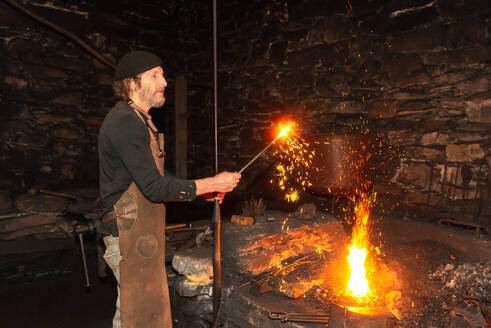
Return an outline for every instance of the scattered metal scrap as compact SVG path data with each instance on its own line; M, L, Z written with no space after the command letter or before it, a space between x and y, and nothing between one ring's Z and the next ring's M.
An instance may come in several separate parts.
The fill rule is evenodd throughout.
M295 258L291 258L283 261L281 266L272 268L258 275L249 281L238 287L240 288L244 288L248 286L252 286L256 285L260 287L263 286L263 288L258 290L260 291L259 295L260 295L274 288L266 289L264 284L268 284L270 279L277 277L281 275L286 275L296 270L301 266L312 263L319 262L321 257L316 253L311 253ZM317 259L312 259L316 257L320 257ZM255 291L253 294L257 294Z
M269 318L273 320L279 320L282 322L294 322L317 323L329 323L329 314L318 314L302 313L304 314L296 313L274 312L269 312Z
M328 313L299 313L269 312L268 315L271 320L279 320L282 322L293 322L316 323L324 323L333 328L353 328L362 326L368 328L382 327L387 328L394 327L396 321L394 316L390 313L362 314L350 311L348 307L346 306L335 303L331 303L328 309Z

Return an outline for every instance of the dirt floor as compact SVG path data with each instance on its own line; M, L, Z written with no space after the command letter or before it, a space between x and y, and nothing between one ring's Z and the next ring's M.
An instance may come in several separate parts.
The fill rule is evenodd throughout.
M110 271L107 277L101 279L97 273L97 252L94 237L88 237L85 242L91 287L86 289L80 249L77 240L61 240L47 239L42 241L48 250L50 245L59 250L40 252L34 252L26 247L26 252L19 254L7 254L7 250L0 251L0 314L1 320L0 327L19 328L112 328L112 318L114 314L115 304L117 293L116 282ZM189 206L178 204L168 207L167 216L167 224L196 222L204 218L211 219L213 210L213 204L203 201L197 205ZM177 236L182 239L189 240L187 236ZM14 253L18 252L15 247L8 247L14 249ZM179 245L186 243L180 241Z
M116 298L116 288L112 277L101 279L96 276L96 251L89 251L88 260L92 286L88 290L85 286L81 260L77 249L25 255L5 256L0 257L1 268L0 273L0 314L2 318L2 327L11 327L64 328L68 327L75 328L109 328Z

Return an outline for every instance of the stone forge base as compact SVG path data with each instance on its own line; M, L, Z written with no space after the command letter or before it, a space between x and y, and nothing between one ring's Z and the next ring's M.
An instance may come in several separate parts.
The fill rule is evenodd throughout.
M222 303L219 314L220 327L232 328L281 327L326 327L326 324L293 322L283 322L269 318L269 312L302 313L320 313L329 314L329 327L366 328L409 327L433 326L438 327L474 327L468 322L477 323L483 320L478 308L471 308L473 305L459 297L461 291L466 285L461 283L451 289L446 288L448 281L435 281L432 277L439 272L443 272L440 276L444 277L449 264L456 270L473 272L475 268L481 271L488 270L491 259L491 244L486 235L480 239L472 238L474 234L432 224L385 219L378 221L380 234L376 235L385 242L383 249L387 265L396 269L400 283L402 305L399 309L403 315L402 320L396 321L387 317L370 317L350 313L346 315L343 309L327 305L322 310L309 304L309 298L290 299L285 296L272 291L259 296L251 294L249 288L238 288L258 273L246 272L243 261L251 258L244 253L244 248L259 239L276 234L282 231L284 219L289 218L288 224L291 230L305 225L311 226L335 220L331 217L317 217L310 221L299 220L289 217L288 213L274 212L267 212L266 217L258 220L253 226L237 226L227 222L223 222L222 239ZM176 292L170 279L175 327L212 327L212 297L209 288L204 288L202 293L194 297L184 297ZM482 279L473 279L472 289L478 293L472 297L489 297L487 290L489 285L477 283ZM467 317L453 316L449 308L459 309L466 312ZM258 259L272 249L259 250L256 255ZM181 278L176 276L174 282Z
M305 323L293 322L285 322L283 323L278 320L271 320L268 315L269 312L304 313L314 313L312 308L301 298L296 300L269 293L256 297L250 294L248 288L241 289L233 287L227 290L231 292L223 306L221 313L221 320L225 327L234 328L239 327L243 328L262 327L266 328L281 327L310 327L314 328L326 327L326 324Z
M258 327L270 328L277 327L287 327L324 328L327 326L330 328L386 328L393 327L396 322L394 317L388 316L370 316L353 313L344 310L344 309L334 305L329 306L322 312L317 311L302 298L296 300L287 298L269 293L258 297L252 296L249 292L247 288L243 289L228 290L231 292L223 306L221 313L221 322L224 327L232 328L241 327L241 328ZM272 312L297 313L306 314L324 314L328 315L328 323L312 323L294 322L275 320L270 319L268 314Z
M288 248L302 250L297 254L290 254L286 256L311 253L312 244L322 243L324 247L335 250L343 247L346 240L346 234L341 224L331 216L319 212L310 220L297 219L293 214L272 211L266 213L265 217L257 219L253 226L240 226L229 224L224 224L222 259L223 269L224 300L220 313L220 322L223 327L237 328L268 327L324 327L328 324L330 328L382 328L393 327L395 321L387 317L375 317L346 312L341 308L337 306L326 305L314 307L310 302L309 297L303 297L292 299L272 291L255 297L249 287L239 288L242 284L249 281L252 276L262 272L271 267L267 262L269 258L274 258L275 253L287 253ZM328 323L309 323L272 320L268 315L272 312L315 314L328 315ZM262 248L257 241L266 239L272 243ZM300 229L307 233L307 239L301 234L294 233ZM286 237L276 238L279 234Z

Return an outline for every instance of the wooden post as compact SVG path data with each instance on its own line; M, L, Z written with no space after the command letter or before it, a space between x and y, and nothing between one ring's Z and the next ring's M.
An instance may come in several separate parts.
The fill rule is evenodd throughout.
M175 170L177 178L187 179L187 82L184 75L179 75L176 80L175 95L175 160L176 158L175 166Z

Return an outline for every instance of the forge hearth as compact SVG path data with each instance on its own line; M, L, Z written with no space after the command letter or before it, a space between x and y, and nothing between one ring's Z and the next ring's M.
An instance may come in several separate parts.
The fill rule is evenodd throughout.
M327 275L323 282L315 279L315 273L311 278L311 284L295 283L298 279L305 280L307 274L299 268L283 276L283 288L276 286L273 278L268 289L263 282L254 283L261 274L287 260L311 256L316 242L320 240L329 252L324 252L325 261L316 265L320 271L326 265L333 272L340 269L336 260L344 256L340 250L345 249L346 237L350 235L334 217L319 212L312 221L302 221L295 218L294 213L269 211L252 226L237 226L226 222L223 227L223 248L222 252L224 300L221 310L222 324L226 327L325 327L325 323L307 323L272 320L269 315L274 312L293 314L322 314L328 317L330 327L481 327L485 322L478 306L464 297L468 297L482 301L489 300L491 293L490 287L491 273L491 244L488 239L474 239L471 233L435 225L386 219L378 221L379 229L373 233L373 243L383 242L380 267L384 267L395 276L391 289L398 294L384 314L364 315L349 312L335 304L342 303L342 298L333 299L327 286L333 283L337 275ZM265 240L270 242L269 246L260 244ZM310 232L301 235L299 231Z
M431 224L385 218L377 221L370 237L373 244L381 245L381 254L376 273L380 278L373 287L383 306L375 307L371 304L358 304L358 310L349 308L355 302L334 287L345 283L339 281L345 270L346 245L350 232L334 217L318 211L310 220L300 219L297 212L266 211L265 216L256 216L256 224L249 226L239 226L227 221L223 222L222 265L222 280L223 290L220 317L222 327L244 328L257 327L326 327L360 328L399 327L486 327L480 306L487 306L491 295L491 241L487 238L476 239L473 232ZM210 244L203 249L196 249L182 254L195 271L186 275L208 277L201 285L194 280L182 285L186 272L177 269L179 276L170 279L174 306L175 327L211 327L211 258ZM305 320L296 322L299 316ZM324 252L318 252L319 246Z

